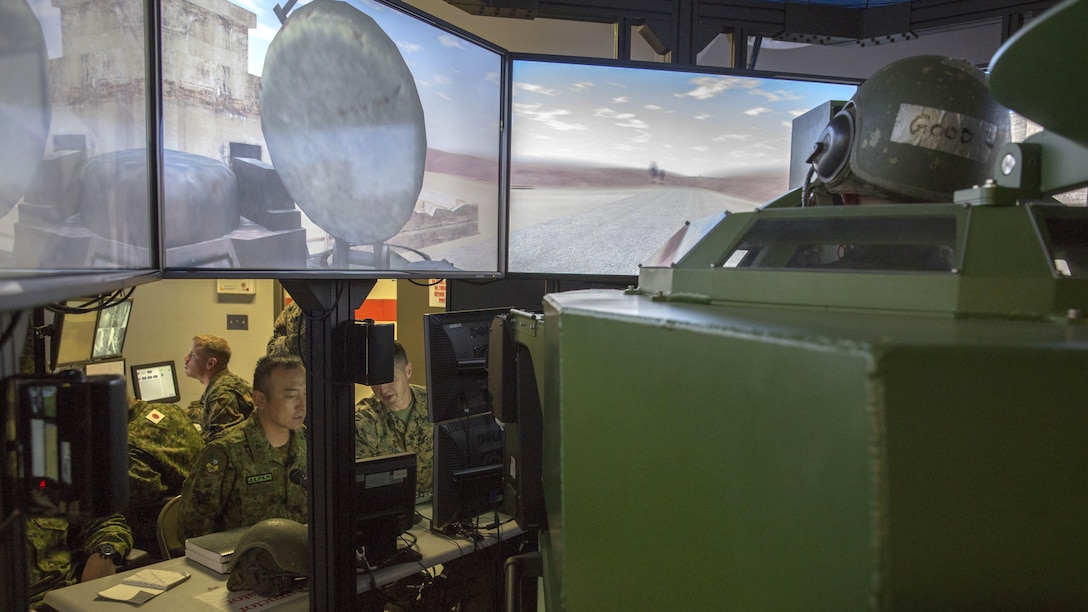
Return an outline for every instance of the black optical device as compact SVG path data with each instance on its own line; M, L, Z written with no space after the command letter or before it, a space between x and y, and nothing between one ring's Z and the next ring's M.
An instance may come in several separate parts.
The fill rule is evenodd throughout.
M127 451L127 401L124 376L114 375L84 376L80 371L70 370L60 374L46 375L15 375L0 381L0 422L2 426L0 450L3 454L3 469L0 493L4 516L17 511L36 516L98 517L122 511L128 502Z

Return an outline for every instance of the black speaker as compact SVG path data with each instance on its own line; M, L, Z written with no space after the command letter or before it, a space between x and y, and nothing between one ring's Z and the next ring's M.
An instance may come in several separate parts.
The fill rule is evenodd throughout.
M490 331L487 363L488 389L491 396L493 416L502 423L511 423L517 419L516 400L516 348L507 327L507 314L500 314L493 319Z
M546 512L543 493L542 478L543 431L541 402L531 353L525 345L515 344L514 351L513 395L515 408L513 418L505 422L503 511L513 517L522 529L530 531L546 529Z
M394 375L393 355L394 351L394 324L376 324L372 319L350 321L340 324L334 332L333 345L333 380L340 382L352 382L364 385L376 385L392 382Z

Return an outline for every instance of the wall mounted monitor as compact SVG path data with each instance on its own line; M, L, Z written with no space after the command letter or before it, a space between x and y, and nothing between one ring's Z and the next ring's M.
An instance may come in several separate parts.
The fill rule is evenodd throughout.
M55 316L54 323L55 331L52 340L56 345L54 353L54 364L57 370L82 364L91 360L94 343L98 313L93 312L77 312L59 313Z
M132 307L132 300L125 300L101 309L97 313L94 341L91 356L92 360L115 358L122 355L125 340Z
M180 396L176 372L175 362L172 360L159 362L135 365L131 366L130 373L135 398L148 402L167 403L175 403L180 400Z
M726 211L749 211L788 191L792 119L829 100L846 100L852 96L857 84L793 78L753 72L694 71L658 64L596 64L552 58L512 56L510 143L508 269L509 274L612 276L637 276L640 265L686 222Z
M110 360L98 361L85 364L83 368L84 374L88 376L97 375L116 375L124 377L127 373L125 365L126 365L125 359L112 359Z
M405 4L363 0L285 4L291 9L282 24L274 2L233 1L193 4L162 14L166 274L223 276L224 267L252 277L360 276L371 277L497 277L501 274L505 192L501 182L504 51Z

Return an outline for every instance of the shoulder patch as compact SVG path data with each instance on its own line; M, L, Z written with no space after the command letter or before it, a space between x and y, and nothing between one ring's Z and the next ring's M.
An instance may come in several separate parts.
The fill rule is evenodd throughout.
M145 418L155 424L157 424L166 417L165 415L156 409L152 409L150 412L145 415Z
M203 469L209 474L216 474L226 469L228 463L227 454L223 448L216 447L207 448L203 456Z

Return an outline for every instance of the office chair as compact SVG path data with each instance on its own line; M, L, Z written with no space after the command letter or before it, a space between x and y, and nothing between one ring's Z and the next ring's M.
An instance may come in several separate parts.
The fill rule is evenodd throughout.
M184 542L179 532L178 521L178 508L181 496L178 495L169 499L162 508L157 519L157 538L161 555L164 560L184 555Z

